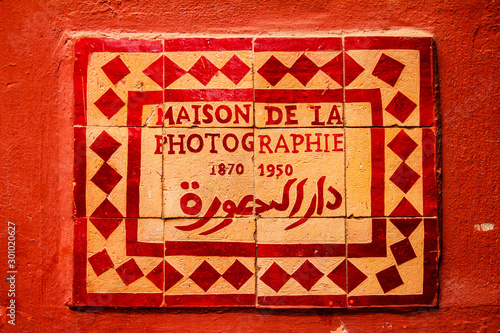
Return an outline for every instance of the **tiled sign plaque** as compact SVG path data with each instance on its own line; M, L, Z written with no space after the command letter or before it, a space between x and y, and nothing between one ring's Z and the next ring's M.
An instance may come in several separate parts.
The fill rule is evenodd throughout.
M438 244L435 137L431 38L379 37L337 37L329 38L185 38L158 40L81 39L75 45L75 246L74 304L91 306L160 307L305 307L432 306L436 304Z

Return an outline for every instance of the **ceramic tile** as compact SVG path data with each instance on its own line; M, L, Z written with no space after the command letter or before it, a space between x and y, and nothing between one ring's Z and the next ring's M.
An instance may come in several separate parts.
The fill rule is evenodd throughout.
M229 101L230 102L222 101L205 102L194 98L193 102L170 102L164 103L160 109L159 116L162 117L166 127L252 127L254 118L253 111L253 103L250 101L237 102ZM225 98L221 95L221 99Z
M256 209L256 213L263 217L318 217L345 216L344 137L344 129L330 128L307 129L255 129L255 153L254 162Z
M345 124L350 127L365 126L431 126L434 122L433 101L432 42L432 38L380 37L345 37L344 41L345 83Z
M165 127L252 127L254 119L253 112L252 40L247 38L229 38L223 39L201 38L199 39L179 39L165 40L164 64L165 68L164 82L165 88L165 103L162 110Z
M334 127L343 125L342 87L343 83L342 69L343 65L341 38L258 38L255 42L255 109L256 127Z
M254 218L218 218L216 219L167 219L165 224L165 306L254 306L255 302L255 222Z
M88 72L87 111L88 125L97 126L124 126L131 125L132 116L138 117L139 123L134 125L143 125L158 126L154 123L148 122L148 118L155 118L159 105L163 102L162 88L144 73L149 66L156 61L159 55L154 53L129 53L101 52L93 54L90 60ZM121 69L106 66L119 63L130 73L123 75L127 72L115 73ZM118 80L121 76L116 77L117 74L122 74L123 78Z
M257 287L258 305L264 307L346 307L345 236L345 222L343 218L310 218L305 223L294 226L295 220L288 218L262 218L257 220L257 270L258 274Z
M163 128L164 148L163 211L163 216L168 218L177 217L227 217L252 215L253 211L253 130L233 128L191 129Z
M436 202L435 135L434 130L422 128L407 129L403 128L346 128L346 187L347 215L361 216L437 216Z
M348 260L347 279L348 307L385 306L431 305L436 303L437 271L437 259L438 255L437 238L437 218L386 218L372 219L347 219L347 254Z
M78 254L75 259L75 267L81 274L75 277L75 282L81 280L76 291L77 298L82 304L120 306L128 305L135 306L160 306L162 301L163 284L162 280L163 272L163 220L157 219L90 218L88 219L80 219L76 227L80 232L86 236L86 251ZM107 295L104 299L99 295Z
M157 152L156 141L156 136L161 137L161 128L94 127L93 127L82 128L82 131L86 131L86 186L85 190L86 216L91 217L161 217L161 208L162 192L161 188L162 170L162 157L161 152Z
M147 74L153 64L163 66L158 60L163 49L162 41L95 39L83 39L76 41L75 50L76 55L74 76L75 100L75 125L108 126L131 126L154 125L147 123L147 119L154 116L158 107L163 101L162 83L154 81Z

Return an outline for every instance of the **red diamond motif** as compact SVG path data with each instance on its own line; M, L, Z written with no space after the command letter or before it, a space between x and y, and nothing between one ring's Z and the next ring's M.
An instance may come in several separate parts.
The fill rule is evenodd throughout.
M105 162L91 179L91 181L99 187L104 192L109 195L113 189L123 177L115 170L111 167Z
M336 82L340 85L343 85L343 54L341 53L325 64L320 68L323 72L329 76Z
M318 281L324 274L319 270L307 259L291 276L304 288L309 291Z
M407 237L404 239L396 243L391 245L390 247L395 259L397 264L400 265L404 263L417 257L411 244Z
M186 71L180 67L175 63L173 61L166 57L164 57L164 70L165 88L172 84L174 82L181 77L186 74Z
M248 66L240 59L235 55L220 69L223 74L229 78L233 83L237 85L250 70L250 67Z
M421 216L421 215L408 200L404 197L403 197L399 204L397 206L390 215L390 216L399 217L408 216L406 217L413 216Z
M100 205L93 213L91 217L117 217L122 218L123 216L113 204L106 198Z
M211 79L215 76L219 69L214 65L205 57L201 56L198 61L194 64L188 72L190 74L194 77L205 86L209 83Z
M162 291L163 291L163 272L164 268L163 261L162 261L152 270L146 275L146 278L150 280L152 282Z
M103 131L92 144L89 148L92 150L100 157L105 161L108 161L109 159L116 151L122 144L120 143L105 131Z
M422 221L421 219L390 219L391 223L406 237L409 237Z
M351 84L364 70L364 68L356 62L353 58L348 55L350 54L345 53L345 86L347 86Z
M347 288L346 281L346 260L344 260L333 270L326 276L332 281L343 290L346 291L346 286Z
M144 275L142 271L134 259L130 259L130 260L126 262L117 268L116 271L122 280L127 286L140 278Z
M113 117L125 104L115 92L110 88L94 103L99 110L109 119Z
M396 288L397 287L404 284L402 280L398 270L397 269L394 265L390 267L375 274L384 292L385 293Z
M405 66L405 65L394 59L390 57L385 54L382 54L379 60L372 73L376 77L380 79L390 85L394 86L398 80Z
M396 170L390 178L391 181L397 186L405 193L409 191L415 183L420 177L420 176L404 162L396 169Z
M203 261L203 262L190 276L191 279L206 292L222 275L210 265L207 261Z
M404 161L408 158L418 145L414 140L409 137L404 130L401 130L387 146L398 156Z
M348 292L352 291L357 287L365 280L367 279L367 276L353 264L349 261L347 263L347 276Z
M162 56L155 61L145 69L143 71L144 74L150 78L157 84L161 87L163 87L163 78L164 72L163 74L164 60L165 56Z
M91 218L90 221L102 235L105 239L108 239L109 237L117 227L121 224L122 220L123 219L109 219Z
M226 280L236 289L239 290L254 274L244 265L240 261L236 260L226 271L222 276Z
M292 66L289 70L289 73L295 77L300 82L305 86L306 86L309 81L316 75L319 70L318 66L312 61L303 53Z
M261 282L262 281L276 292L278 292L283 286L291 277L286 271L282 269L279 265L274 262L264 274L260 278Z
M398 91L394 98L391 101L385 109L388 112L403 124L406 120L416 107L417 105L407 97Z
M131 72L130 71L129 69L119 56L116 56L116 57L101 67L101 68L106 75L114 85L120 81Z
M278 59L273 56L271 56L257 72L273 86L277 84L288 72L289 68L282 64Z
M106 249L103 249L102 251L95 254L88 258L89 262L97 276L99 276L105 272L109 269L114 267L114 265L111 259L108 254Z
M183 278L183 275L167 262L165 260L165 291L169 290L171 288L178 282Z

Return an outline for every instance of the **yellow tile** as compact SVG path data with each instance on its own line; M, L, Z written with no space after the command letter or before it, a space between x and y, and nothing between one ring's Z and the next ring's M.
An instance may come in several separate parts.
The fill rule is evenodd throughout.
M293 216L304 217L309 209L314 217L345 216L344 169L344 129L329 129L255 129L255 192L256 198L269 205L274 200L278 203L282 202L286 184L289 183L289 203L285 210L271 209L259 215L263 217L288 217L295 207L297 212ZM301 192L299 188L303 188L303 200L297 199L297 193ZM310 209L314 204L316 209ZM319 200L322 195L323 203ZM317 213L320 207L321 214ZM323 182L322 191L320 186Z
M346 157L347 215L362 216L372 216L372 184L373 170L372 151L372 130L368 128L346 128ZM383 165L384 170L383 175L384 190L383 194L384 212L381 216L389 216L404 197L405 197L421 215L423 211L422 156L422 129L403 129L405 133L415 142L416 146L404 163L416 173L417 179L406 194L390 179L404 161L388 146L391 142L402 129L398 128L388 128L383 130L383 152L384 156Z
M384 126L398 125L411 126L419 126L419 105L420 83L419 50L351 50L346 53L365 69L354 81L345 88L346 90L357 89L380 89L382 103L383 123ZM397 82L393 87L383 81L372 75L374 69L382 53L400 62L405 65ZM345 120L346 126L372 126L371 109L366 103L345 103ZM417 105L415 109L403 123L384 110L398 91L402 93Z
M255 66L256 72L254 80L255 80L255 89L339 89L342 87L326 74L320 70L315 74L305 86L296 78L292 74L288 73L274 86L269 83L263 76L258 73L258 70L273 56L285 66L289 68L292 67L299 57L304 54L306 56L319 68L337 56L341 52L337 51L319 51L317 52L255 52Z
M162 201L162 170L163 166L162 155L158 150L158 139L161 143L162 129L160 128L143 128L141 131L141 171L139 187L139 191L140 195L139 200L139 213L141 217L161 217L162 213L161 203Z
M105 52L97 52L92 54L89 59L87 90L87 124L93 126L127 126L127 113L128 91L161 91L162 87L157 84L142 72L162 55L155 53L127 53ZM110 89L112 89L125 105L114 115L108 119L99 109L94 103L99 100L104 93ZM118 56L124 62L131 72L123 79L114 85L106 75L101 67ZM150 117L153 117L157 107L147 105L143 107L142 122L143 125L156 126L147 122Z
M216 282L206 291L204 290L190 277L201 264L205 261L221 275L238 260L242 265L252 273L255 274L255 258L227 257L218 257L170 256L165 260L183 276L176 284L169 289L165 291L165 295L196 295L219 294L255 294L255 276L253 275L238 289L231 285L227 280L222 277L218 278Z
M163 259L162 257L152 257L128 256L125 242L126 232L126 224L124 219L111 235L106 240L90 221L87 222L87 258L105 249L113 263L114 267L97 276L91 265L87 261L87 292L92 293L157 293L162 291L152 282L146 276L148 273L160 264ZM139 231L139 241L146 241L152 243L159 243L163 245L163 221L154 219L138 219ZM127 286L116 272L116 268L133 258L144 275ZM156 234L156 239L144 239L145 234ZM161 228L158 238L158 231L150 230Z
M86 193L87 215L91 217L105 199L109 200L123 216L127 215L126 207L128 198L127 193L127 184L132 156L139 159L138 163L140 173L138 177L139 182L138 208L139 216L148 217L161 217L161 202L162 192L161 188L162 168L162 157L161 152L155 153L157 148L156 135L161 138L162 128L152 128L130 129L123 127L87 127L87 189ZM109 194L95 183L94 178L105 163L115 171L121 178L117 184L112 188ZM116 141L120 145L109 158L106 162L92 149L94 143L100 142L99 138L107 137L108 135L112 138L102 142ZM138 142L140 151L134 153L130 151L129 143L131 136L140 135L139 140L133 142ZM104 178L97 182L105 185L114 182L109 177L109 172L100 175ZM104 151L110 148L103 147ZM137 217L135 214L129 217ZM107 215L99 215L102 217Z
M126 187L127 167L128 145L128 132L126 128L110 127L89 127L87 129L87 140L86 144L87 160L86 172L87 176L86 189L86 198L87 216L91 216L106 198L114 205L124 217L126 213ZM120 180L108 195L91 180L105 163L106 163L122 177ZM108 151L114 151L110 148L105 146L105 143L115 141L120 145L109 158L106 162L90 147L100 138L107 138L108 134L112 138L105 140L102 149Z
M194 52L182 51L177 52L165 52L164 55L187 73L199 59L203 56L220 70L234 55L251 69L242 77L240 81L236 84L221 72L217 72L207 85L203 84L190 74L188 73L184 75L168 86L167 89L248 89L253 87L252 70L252 51L198 51Z
M370 129L355 128L345 128L346 136L345 140L346 158L346 194L347 216L371 216L371 175L372 171L371 160L371 140Z
M361 284L349 293L349 296L372 295L402 295L421 294L423 291L423 279L424 275L423 266L423 262L424 226L422 221L409 238L412 247L417 257L398 266L390 247L390 246L405 238L397 229L394 225L387 220L387 257L383 258L350 258L349 260L368 277ZM379 272L395 264L401 277L403 284L385 293L381 287L376 275ZM351 224L357 222L348 220L347 224L349 229Z
M242 201L245 197L253 195L253 130L249 129L228 128L200 129L187 129L165 128L163 132L166 139L164 146L164 174L163 187L164 191L163 210L164 217L203 217L212 205L219 201L216 217L228 216L235 210L230 207L242 205L247 206ZM186 209L181 207L181 202L185 202ZM251 202L247 200L247 205L251 207Z

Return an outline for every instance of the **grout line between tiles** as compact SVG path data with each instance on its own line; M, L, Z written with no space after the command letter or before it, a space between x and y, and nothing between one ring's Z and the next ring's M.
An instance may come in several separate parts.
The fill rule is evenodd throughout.
M75 128L86 128L90 127L101 128L149 128L178 129L214 129L216 128L225 129L229 128L234 129L255 129L262 130L285 129L339 129L343 128L356 129L369 129L373 128L386 129L433 129L437 126L401 126L397 125L379 126L304 126L286 127L278 126L274 127L242 126L176 126L169 127L161 126L125 126L103 125L74 125Z
M254 283L255 287L254 292L255 297L254 302L254 306L257 307L258 305L258 285L257 256L258 245L257 241L258 235L258 224L257 222L258 218L255 212L255 204L253 207L254 225L255 225L254 236L255 248L254 271L254 277L255 281ZM256 121L255 98L255 42L256 38L254 37L252 40L252 96L253 122L252 132L255 138ZM255 196L256 190L255 185L256 181L255 172L255 146L254 146L252 158L252 162L253 168L252 167L253 179L253 195L255 201Z
M343 99L342 99L344 126L344 176L345 204L345 214L346 218L344 221L344 230L345 252L345 265L346 283L345 287L346 293L346 309L348 306L347 302L348 296L348 288L347 290L348 282L348 274L347 267L348 249L347 251L348 243L347 216L348 205L347 202L347 169L346 165L347 161L347 141L345 121L345 116L346 112L345 105L345 52L344 48L345 44L345 39L342 35L342 78L343 82L342 89Z
M164 198L163 199L164 194L164 190L163 186L164 182L164 166L165 160L164 156L165 152L164 145L165 143L163 139L164 119L162 119L161 133L162 139L162 151L161 188L161 204L160 202L161 210L161 214L163 221L163 280L162 303L162 307L165 306L165 297L166 289L165 291L166 281L166 259L165 252L166 254L165 235L165 224L163 204ZM162 57L163 61L162 72L162 109L165 102L165 45L165 41L166 40L162 39Z
M309 217L309 219L349 219L353 220L360 219L425 219L436 218L439 216L371 216L367 215L365 216L330 216L332 217L325 216ZM213 219L223 219L224 217L205 218L195 217L172 217L164 218L159 216L155 217L147 216L149 217L92 217L86 216L84 217L77 217L75 218L90 219L139 219L146 220L144 219L156 220L160 219L166 221L172 221L181 219L186 220ZM259 219L299 219L304 217L302 216L295 216L293 217L284 216L280 217L259 217ZM235 219L248 219L248 217L242 216L240 217L235 217Z

